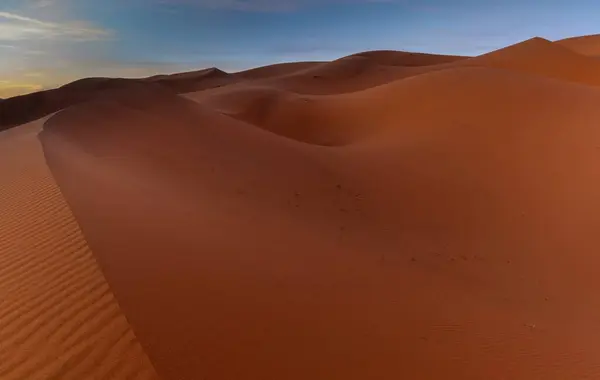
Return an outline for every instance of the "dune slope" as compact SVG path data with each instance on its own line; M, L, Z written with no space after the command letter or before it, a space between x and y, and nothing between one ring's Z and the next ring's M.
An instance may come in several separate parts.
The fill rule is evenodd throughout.
M46 165L37 134L41 128L41 123L33 123L0 134L0 378L4 380L89 379L139 379L157 379L157 375L125 319L80 230L78 225Z
M593 57L600 57L600 35L590 35L586 36L573 37L555 41L555 43L561 45L570 49L580 54Z
M500 68L521 71L585 84L600 85L600 62L592 58L581 55L565 47L542 38L536 37L483 55L456 62L456 66L479 66Z

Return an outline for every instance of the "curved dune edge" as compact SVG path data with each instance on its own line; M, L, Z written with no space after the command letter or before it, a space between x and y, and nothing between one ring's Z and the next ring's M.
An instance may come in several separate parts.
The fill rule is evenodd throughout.
M262 130L175 95L149 89L120 92L62 112L47 121L41 136L46 158L136 335L163 379L398 379L581 379L598 377L600 301L590 289L600 288L597 267L600 180L598 176L600 136L600 91L597 87L496 68L469 67L436 72L338 98L344 104L354 106L344 120L362 119L382 128L380 134L350 146L328 148L302 143Z
M83 236L67 204L46 165L38 137L42 122L34 122L0 134L0 380L42 380L49 379L72 380L92 379L97 380L122 379L153 380L158 378L120 309Z

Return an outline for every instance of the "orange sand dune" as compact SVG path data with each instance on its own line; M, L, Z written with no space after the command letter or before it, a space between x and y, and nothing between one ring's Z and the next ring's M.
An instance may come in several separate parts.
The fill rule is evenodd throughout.
M179 92L191 92L226 85L235 82L235 77L223 71L216 68L211 68L203 70L169 75L161 75L145 78L144 81L158 84Z
M83 379L157 379L155 372L125 319L74 218L47 168L37 134L41 128L40 122L0 133L0 380Z
M591 50L591 37L553 42L536 38L474 58L385 51L362 52L333 61L278 64L231 74L213 69L141 79L87 78L57 89L0 101L0 127L5 128L63 109L52 117L0 133L0 379L162 379L167 380L294 379L500 379L533 380L595 379L600 377L600 302L592 290L600 287L597 231L600 220L600 108L600 65Z
M565 96L552 90L548 92L547 87L559 82L563 87L568 84L522 73L498 69L491 67L461 67L436 70L353 93L328 96L302 96L277 89L265 87L255 87L242 84L214 90L185 94L188 98L230 116L283 136L318 145L345 145L356 142L390 128L416 128L414 124L432 123L439 129L437 118L431 123L429 113L442 111L456 123L480 117L476 122L488 124L488 115L498 113L500 107L505 110L499 117L514 115L517 120L523 115L522 104L528 102L531 97L538 99L539 106L529 105L531 117L546 119L545 107L557 107L561 111ZM582 85L572 84L576 90L574 97L579 102ZM466 105L457 109L457 103ZM497 78L503 78L505 82L500 82Z
M378 51L359 53L330 62L309 64L305 69L292 70L288 75L262 75L258 83L250 83L254 86L260 85L301 94L326 95L354 92L429 72L456 67L482 66L522 71L580 83L600 85L600 64L597 60L583 56L550 41L540 38L535 38L486 54L474 58L400 52ZM268 68L262 68L264 73Z
M358 91L429 71L445 68L453 63L441 63L437 65L419 66L408 66L379 64L376 59L359 55L342 58L334 61L312 66L304 70L296 71L286 76L274 78L262 81L261 84L301 94L326 95L345 93Z
M541 38L535 38L480 56L456 62L458 66L480 66L501 68L522 71L580 83L600 85L600 62L589 57L583 56L563 46Z
M600 134L599 87L548 77L559 69L530 72L523 46L545 53L545 42L530 41L510 54L510 65L498 57L481 59L489 67L458 67L430 72L349 94L305 97L280 90L239 85L190 95L198 104L157 88L120 91L59 113L45 124L41 137L47 160L124 312L159 374L166 379L332 379L438 379L584 379L598 377L600 333L596 327L600 302L590 290L600 286L596 273L598 242ZM336 130L346 141L334 147L317 146L317 130ZM252 112L256 115L242 117L235 112ZM561 70L569 65L553 62Z
M568 38L560 40L554 42L558 44L566 47L580 54L588 56L596 57L600 57L600 35L587 35L589 36L584 36Z
M355 54L350 56L351 57L357 56L367 58L378 64L384 65L414 67L415 66L427 66L453 62L469 58L462 56L441 55L433 54L420 53L397 51L392 51L381 50L377 51L369 51Z
M323 62L293 62L289 63L284 63L265 66L235 73L236 76L246 79L261 79L277 77L290 74L316 66L320 65Z

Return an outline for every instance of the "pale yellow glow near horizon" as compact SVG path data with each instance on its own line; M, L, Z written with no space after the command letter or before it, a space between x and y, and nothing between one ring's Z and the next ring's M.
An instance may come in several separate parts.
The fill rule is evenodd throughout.
M0 98L6 99L7 98L30 93L46 89L55 88L79 79L90 77L135 78L147 77L158 74L170 74L175 72L188 71L195 68L189 68L162 66L145 66L127 65L114 62L100 62L74 63L67 68L59 69L34 68L27 71L16 71L11 74L0 76Z
M88 44L110 41L116 37L113 31L70 15L68 3L48 0L24 1L20 6L6 9L0 3L0 98L7 98L56 87L92 73L97 69L98 65L83 62L87 57L84 49L82 53L70 54L78 51L79 46L84 47Z
M7 98L24 94L42 90L44 86L40 84L17 81L5 80L0 80L0 98Z

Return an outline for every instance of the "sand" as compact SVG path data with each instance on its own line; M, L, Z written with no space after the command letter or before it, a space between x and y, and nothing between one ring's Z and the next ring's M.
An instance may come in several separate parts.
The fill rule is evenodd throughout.
M43 124L39 122L0 133L0 270L0 378L4 380L43 379L157 379L157 375L124 317L81 232L76 221L47 168L37 134Z
M145 354L161 379L439 379L594 379L599 377L600 303L593 290L600 287L597 228L600 222L600 129L600 61L544 39L536 38L477 57L446 57L381 51L360 53L331 62L284 63L232 75L213 69L104 88L89 98L47 119L39 136L46 163L89 247L88 256L95 259L118 305L114 314L124 316L122 328L138 339L137 364ZM155 83L168 80L181 89L198 86L202 89L181 94L172 86Z
M600 35L589 35L587 36L582 36L567 38L562 40L556 41L556 43L566 47L580 54L588 56L596 57L596 58L600 57Z

